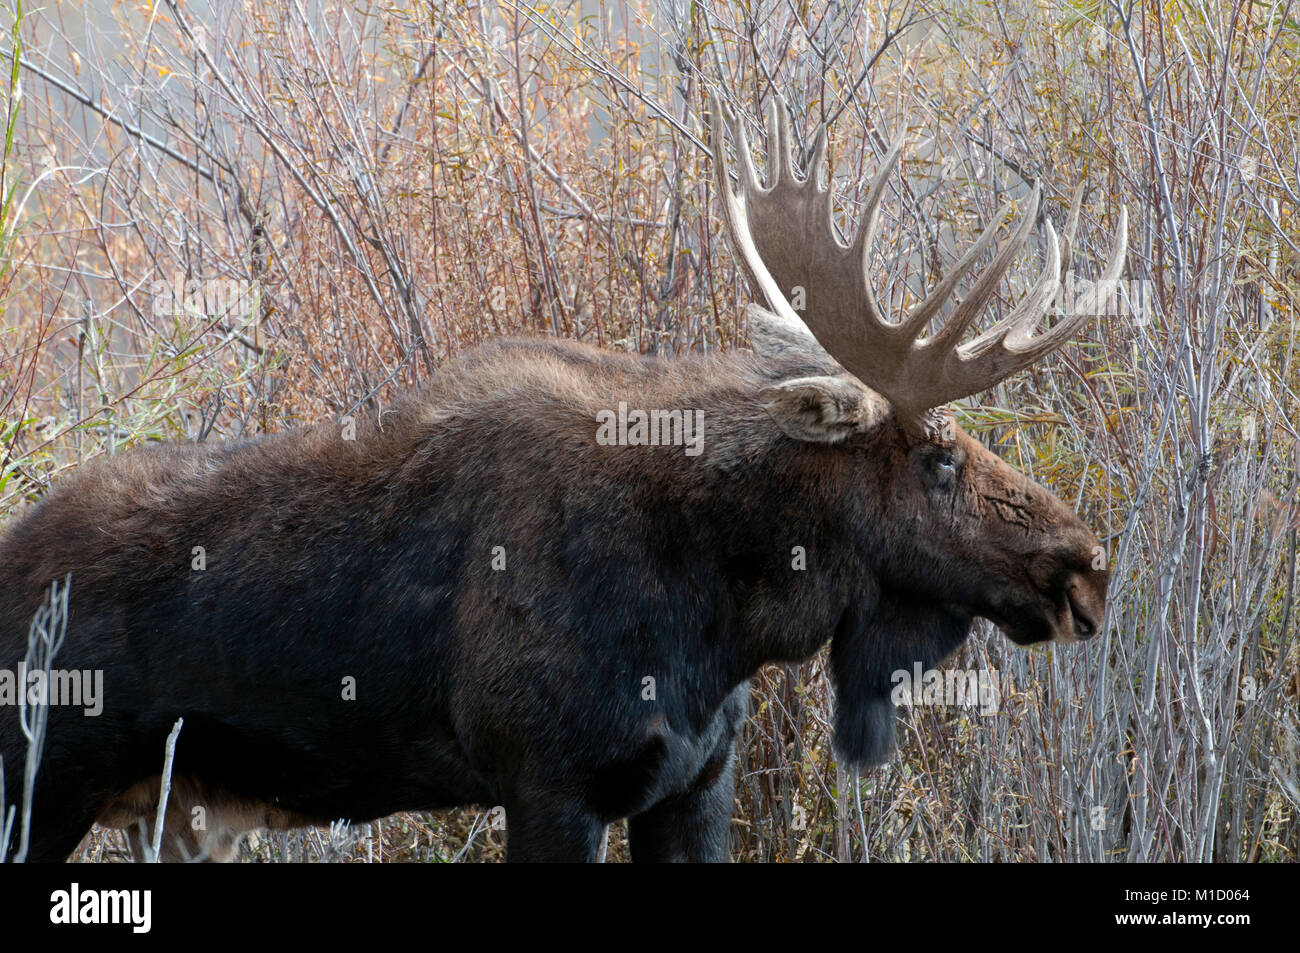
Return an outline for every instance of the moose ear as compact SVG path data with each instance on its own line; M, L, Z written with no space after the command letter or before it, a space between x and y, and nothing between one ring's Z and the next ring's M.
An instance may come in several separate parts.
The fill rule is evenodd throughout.
M809 442L834 443L844 439L855 431L872 427L883 413L884 401L850 377L816 376L795 379L765 388L759 394L760 403L784 433L794 439Z

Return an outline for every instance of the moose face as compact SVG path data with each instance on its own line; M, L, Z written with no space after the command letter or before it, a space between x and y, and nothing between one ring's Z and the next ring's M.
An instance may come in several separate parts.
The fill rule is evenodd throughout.
M1099 541L1063 502L1003 461L959 428L948 411L928 412L922 420L898 413L888 401L826 360L817 376L794 377L760 390L759 401L780 432L798 446L820 478L820 490L832 503L835 524L847 528L846 546L855 549L870 578L858 579L858 601L840 620L831 641L831 673L836 686L835 745L845 762L865 766L882 763L894 746L894 716L891 689L897 671L937 665L967 638L974 617L990 619L1018 644L1086 639L1098 632L1103 620L1108 578ZM781 331L761 312L750 312L751 338L779 358Z
M867 195L861 224L848 246L841 241L832 218L832 193L817 180L828 149L826 129L819 130L803 177L795 171L789 116L774 101L768 127L768 169L765 184L753 166L743 125L715 99L709 137L724 218L738 260L768 306L749 308L750 337L756 352L771 357L798 355L824 369L820 376L795 379L765 389L761 403L788 436L863 451L864 507L874 507L888 538L880 551L881 586L900 629L935 629L935 645L952 641L974 615L990 619L1019 644L1087 639L1101 627L1108 579L1101 544L1061 501L1006 464L954 425L948 403L984 391L1051 353L1081 328L1094 308L1079 306L1040 334L1036 329L1053 307L1078 221L1083 191L1077 189L1061 243L1050 221L1044 222L1044 268L1028 292L1007 315L965 343L962 339L986 306L1039 218L1040 185L1035 183L1022 219L934 330L930 328L969 270L990 250L1009 207L999 211L970 248L911 311L889 321L880 307L867 272L880 202L902 149L901 139L890 149ZM1111 252L1098 283L1114 282L1122 270L1126 249L1126 212L1121 209ZM721 130L729 127L735 146L740 193L733 189ZM798 312L787 297L788 289L800 289Z
M799 378L765 389L760 400L783 434L805 444L830 444L845 457L842 486L849 518L869 535L868 547L876 553L882 589L896 599L912 603L920 614L930 607L960 628L977 615L996 623L1016 644L1027 645L1050 640L1065 643L1091 638L1102 626L1108 580L1104 550L1096 537L1060 499L1006 463L958 426L949 411L927 413L923 425L894 414L885 401L848 375L832 373L823 376Z
M1017 644L1028 645L1049 640L1065 643L1088 639L1099 631L1103 620L1108 579L1101 542L1061 500L1006 463L943 415L944 423L933 436L914 437L900 430L898 436L904 461L888 504L902 509L894 514L903 530L891 551L885 572L895 574L894 583L924 593L958 613L986 618L996 624Z

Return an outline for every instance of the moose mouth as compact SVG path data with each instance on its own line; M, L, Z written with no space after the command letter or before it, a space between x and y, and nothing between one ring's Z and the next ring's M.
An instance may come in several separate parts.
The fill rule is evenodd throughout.
M1050 626L1041 623L1026 625L1016 625L995 619L991 619L1013 643L1019 646L1026 647L1054 640L1054 634Z
M1044 605L981 613L1001 629L1012 642L1021 646L1029 646L1045 642L1070 643L1089 640L1101 629L1101 613L1080 580L1075 577L1054 598L1044 595L1043 602L1052 607L1046 611Z

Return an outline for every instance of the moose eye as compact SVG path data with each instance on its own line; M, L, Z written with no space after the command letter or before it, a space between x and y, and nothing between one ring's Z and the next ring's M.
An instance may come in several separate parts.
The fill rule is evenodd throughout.
M950 489L954 484L957 465L956 455L950 450L942 449L928 455L927 462L927 481L932 488L946 490Z

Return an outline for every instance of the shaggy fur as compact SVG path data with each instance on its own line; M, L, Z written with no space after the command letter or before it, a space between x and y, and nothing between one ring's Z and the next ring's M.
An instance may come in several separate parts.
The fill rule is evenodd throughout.
M54 707L34 800L31 860L63 860L96 819L125 827L152 815L165 738L178 715L186 720L176 751L173 803L168 856L226 856L241 831L467 804L505 805L510 860L586 860L595 857L603 824L628 816L634 859L724 859L732 799L733 747L752 675L764 662L805 660L831 637L839 750L863 767L886 759L894 744L889 672L940 662L965 638L973 616L990 617L1021 643L1089 635L1101 621L1107 575L1092 568L1097 540L1058 499L1011 469L950 423L921 438L897 426L887 404L831 364L793 353L763 359L749 352L665 362L553 340L500 341L469 353L346 439L334 422L250 441L151 447L93 461L67 477L0 535L0 667L18 668L30 619L51 581L72 574L68 636L55 667L104 671L104 713ZM627 407L703 410L703 452L692 457L680 446L606 446L596 442L597 414ZM0 710L7 804L20 802L24 749L16 709ZM205 548L206 569L192 570L193 548Z

